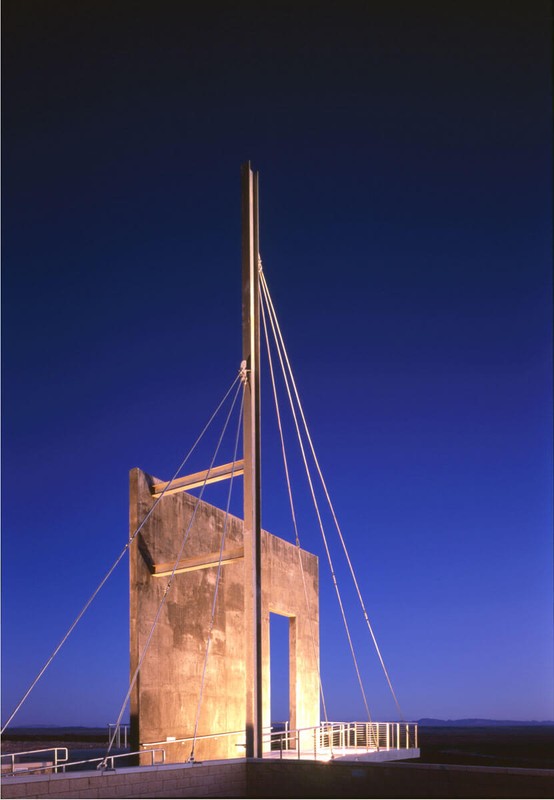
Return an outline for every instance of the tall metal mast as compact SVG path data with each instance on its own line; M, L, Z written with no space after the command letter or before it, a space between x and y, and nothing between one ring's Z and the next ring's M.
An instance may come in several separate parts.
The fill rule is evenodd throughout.
M242 189L242 314L243 360L246 373L243 420L244 472L244 532L246 671L246 757L262 758L262 756L261 578L260 447L260 394L259 379L260 357L258 270L259 250L258 207L258 172L253 172L248 162L242 165L241 173Z

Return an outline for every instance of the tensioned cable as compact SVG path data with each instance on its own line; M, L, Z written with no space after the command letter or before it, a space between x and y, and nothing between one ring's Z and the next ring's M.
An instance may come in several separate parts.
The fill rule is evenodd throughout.
M316 648L305 576L300 547L300 541L293 499L282 425L271 352L269 341L265 311L261 295L260 296L260 306L269 365L279 432L289 500L295 535L295 541L300 565L310 633L314 657L317 667L319 691L322 703L325 721L328 725L328 717L320 670L320 666ZM258 269L261 273L261 261Z
M300 542L294 505L287 459L281 420L280 410L273 367L273 361L269 342L266 318L262 295L260 295L260 307L262 318L264 334L270 370L270 374L272 385L279 432L284 466L288 495L295 536L296 545L299 546ZM261 261L258 269L261 274Z
M199 696L197 706L193 738L189 760L190 762L194 762L194 757L204 686L209 653L212 638L221 573L224 548L227 530L234 475L238 449L244 402L244 383L243 385L243 392L239 414L233 458L233 465L231 473L225 515L224 524L221 541L218 566L212 606L211 619L208 632Z
M240 372L234 380L193 445L178 467L174 474L140 524L129 539L123 549L79 613L66 633L40 671L0 731L2 735L16 715L44 673L67 640L103 586L109 578L127 551L131 544L143 527L164 495L178 476L214 419L240 377Z
M126 695L122 705L109 742L107 751L103 761L99 764L99 768L104 768L117 734L122 717L135 684L143 662L148 650L157 624L174 579L175 574L191 529L211 471L218 453L241 387L239 384L212 458L189 522L183 537L179 552L174 563L172 571L165 589L137 666L132 678ZM239 374L233 385L240 376Z
M306 435L321 483L344 551L363 614L387 682L401 719L404 720L404 715L397 698L387 669L368 616L355 573L337 517L324 479L309 431L292 370L273 304L265 278L262 271L261 276L262 286L272 308L281 343L290 375L296 399L302 419Z
M339 605L360 689L369 721L371 722L371 716L359 669L357 660L336 576L317 500L301 434L285 368L274 324L274 308L268 304L268 313L275 340L291 408L294 420L307 477L328 561L332 579ZM260 283L267 302L267 289L263 272L260 272Z

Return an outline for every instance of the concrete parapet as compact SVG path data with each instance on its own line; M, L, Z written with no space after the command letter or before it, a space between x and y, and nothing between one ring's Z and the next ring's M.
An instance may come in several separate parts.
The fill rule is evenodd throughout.
M237 761L211 762L204 764L174 764L148 767L126 768L103 772L92 771L42 776L17 776L2 779L2 798L46 798L50 800L66 798L129 798L246 797L246 760Z
M275 798L291 797L310 798L552 798L554 785L554 770L545 770L401 763L369 763L249 760L241 760L119 769L115 772L89 772L4 778L2 784L2 798L41 798L51 800L55 798L210 798L214 797Z
M552 798L554 786L554 770L536 770L448 765L435 765L386 762L382 763L336 762L306 762L300 761L274 762L258 761L248 763L247 780L247 798L280 798L287 797L310 798L538 798Z

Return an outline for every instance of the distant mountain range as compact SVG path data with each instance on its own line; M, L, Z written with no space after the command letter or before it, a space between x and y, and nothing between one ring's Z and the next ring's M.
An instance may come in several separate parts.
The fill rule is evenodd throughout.
M545 720L541 721L533 720L526 721L516 720L501 720L474 718L447 720L432 718L423 718L416 721L420 726L425 727L495 727L536 726L543 726L554 725L554 720Z
M94 734L99 733L107 735L107 726L74 726L52 725L34 724L36 725L16 726L10 726L7 730L10 734L19 733L42 735L49 734L54 735L61 732L68 734L82 734L80 733Z

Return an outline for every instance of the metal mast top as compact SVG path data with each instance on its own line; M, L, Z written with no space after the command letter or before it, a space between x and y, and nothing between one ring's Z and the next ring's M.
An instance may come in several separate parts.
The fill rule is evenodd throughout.
M261 481L260 458L260 386L259 382L260 362L259 294L258 274L259 252L258 176L248 162L242 165L241 173L242 193L242 321L243 365L246 370L243 419L244 479L244 556L245 578L244 585L246 653L246 757L262 758L262 686L261 631L261 514L260 509Z

